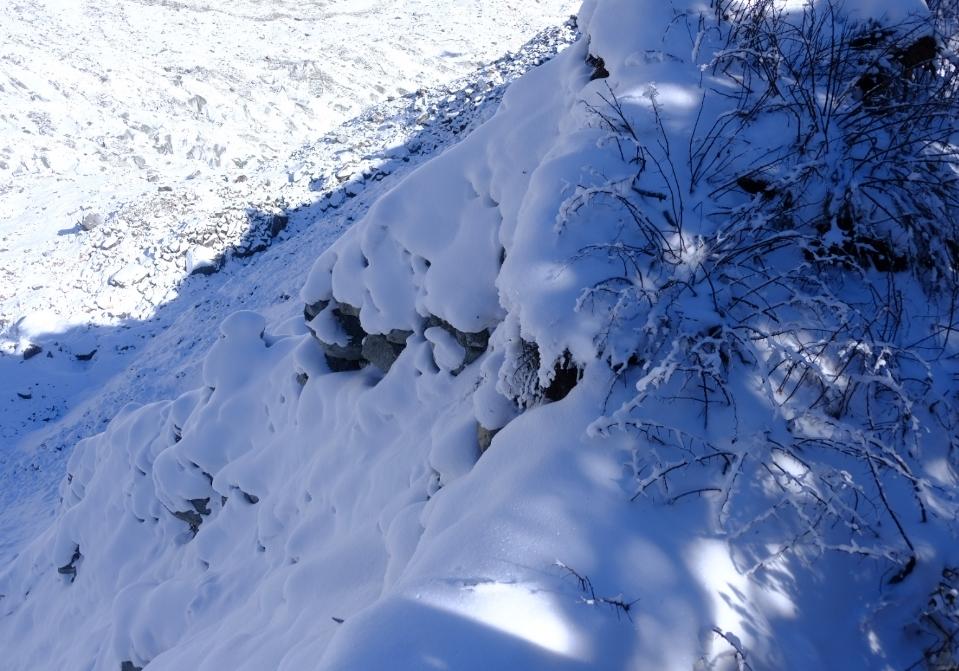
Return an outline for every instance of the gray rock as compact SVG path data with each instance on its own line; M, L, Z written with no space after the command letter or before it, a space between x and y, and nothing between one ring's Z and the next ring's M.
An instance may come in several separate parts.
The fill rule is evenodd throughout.
M478 423L477 426L477 437L481 455L485 452L490 446L494 437L501 429L497 429L491 430Z
M284 214L277 214L272 217L270 229L270 236L275 237L281 233L287 227L289 220L288 216Z
M414 333L410 331L395 329L385 335L386 340L393 344L405 346L408 339Z
M100 226L104 223L104 218L99 213L87 213L82 219L79 224L80 228L86 231L90 231Z
M362 355L364 359L375 366L385 374L389 371L391 367L405 347L405 345L401 345L390 342L386 336L379 334L372 334L364 337L362 348Z
M442 328L452 335L460 346L467 352L463 363L463 367L467 366L477 360L487 349L490 336L489 330L485 330L478 332L464 332L460 331L444 320L432 315L426 321L426 328L434 327L438 327Z
M39 354L43 351L42 347L33 343L29 343L23 350L22 354L23 360L28 360L34 357Z
M305 305L304 310L304 317L305 321L310 322L315 318L329 305L329 301L322 300L315 303Z
M58 568L57 570L59 574L69 576L71 584L76 580L77 572L77 562L82 558L79 545L75 545L75 550L69 563Z
M359 362L364 359L363 352L362 343L357 343L352 341L346 346L342 346L335 344L322 343L326 356L347 361L354 361Z

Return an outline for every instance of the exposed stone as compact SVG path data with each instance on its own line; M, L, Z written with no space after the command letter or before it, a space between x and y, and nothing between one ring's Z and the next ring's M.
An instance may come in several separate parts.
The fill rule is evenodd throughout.
M102 225L104 222L102 215L95 213L87 213L81 220L79 224L80 228L86 231L90 231Z
M211 512L209 505L210 498L207 498L200 499L191 499L190 502L196 511L198 513L203 516L209 515ZM210 480L212 485L212 476L205 474Z
M350 359L339 358L328 353L325 356L327 364L332 372L343 372L359 370L364 367L365 362L362 358Z
M590 81L607 78L611 75L605 66L605 62L603 58L589 54L586 60L587 65L588 65L594 69L590 77Z
M39 354L43 351L42 347L34 343L30 343L23 349L22 354L23 360L28 360L34 357Z
M386 340L393 344L405 346L409 337L413 335L413 332L404 330L394 329L385 335Z
M277 214L272 216L270 227L270 236L275 237L281 233L287 226L290 218L284 214Z
M198 532L199 528L203 521L202 517L208 515L212 512L209 508L209 498L193 499L189 501L194 510L188 511L176 511L172 512L173 516L189 525L192 535L195 536Z
M110 285L121 288L129 287L142 281L150 275L150 270L139 263L131 263L121 269L112 275L108 281Z
M171 514L176 518L187 523L193 536L197 534L200 526L202 523L202 518L198 512L194 511L175 511Z
M76 545L71 559L69 563L57 569L59 574L70 576L70 583L72 584L76 580L77 570L76 564L82 556L80 552L79 545Z
M218 254L213 250L207 247L197 246L188 251L185 258L185 266L186 272L190 275L207 275L215 273L219 268L221 260Z
M359 309L347 304L339 303L332 309L332 314L341 328L346 333L348 341L346 345L332 344L320 340L325 352L328 363L331 369L337 372L360 369L366 363L363 357L363 340L367 335L362 328L359 317Z
M385 374L389 371L391 367L405 347L405 339L402 344L397 344L390 341L388 336L379 334L367 335L363 340L362 351L362 357L367 361L375 366Z
M329 301L322 300L312 304L305 304L303 313L305 322L309 322L316 318L329 304Z
M490 336L489 330L485 330L478 332L462 332L457 329L444 320L432 315L426 320L426 328L438 327L442 328L452 335L456 340L464 349L467 352L462 365L464 367L469 365L478 359L487 349Z
M142 671L142 667L136 666L132 661L126 660L121 663L121 671Z
M482 454L490 447L493 439L500 430L501 429L488 429L478 422L477 427L477 436L480 452Z

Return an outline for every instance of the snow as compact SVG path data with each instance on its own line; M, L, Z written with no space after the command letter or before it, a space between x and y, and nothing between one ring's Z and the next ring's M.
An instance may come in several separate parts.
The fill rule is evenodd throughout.
M238 256L219 273L183 283L186 303L146 350L163 359L187 355L181 383L160 380L72 450L59 491L62 501L51 524L0 571L0 640L12 668L146 669L710 669L905 668L924 656L929 599L959 560L956 541L956 350L946 282L956 281L948 260L910 272L813 262L820 230L801 218L845 183L842 127L809 134L808 143L835 143L812 160L794 149L790 111L784 103L751 117L729 112L753 100L721 73L739 67L706 3L588 0L579 15L580 40L510 86L496 112L462 140L455 130L432 146L446 150L360 189L356 170L311 147L293 156L277 214L291 213L285 231L258 256ZM769 212L778 190L753 194L732 185L764 155L775 155L767 176L798 211L786 226ZM404 342L387 371L343 354L367 338L401 334ZM914 13L919 5L859 2L836 15L840 27ZM295 208L305 183L341 186ZM50 318L39 316L16 331L32 343ZM835 179L803 182L804 171L821 162ZM217 323L209 338L182 344L188 329L203 331ZM859 209L857 224L872 234L871 210ZM135 284L137 265L121 267L119 280ZM697 156L718 167L699 180ZM410 158L419 136L392 156ZM955 234L951 219L932 222ZM877 229L900 231L884 217ZM596 78L598 57L609 76Z
M0 332L0 392L0 436L10 448L0 452L4 482L0 490L1 507L11 512L2 518L0 556L9 556L53 514L57 481L63 476L64 460L77 441L99 431L129 401L144 402L177 395L197 384L202 354L215 338L218 322L235 310L247 307L281 313L298 290L318 250L324 249L398 179L441 149L457 141L494 112L507 83L569 41L569 29L549 29L515 52L502 57L464 78L378 105L295 151L285 162L283 184L241 182L202 197L182 191L183 204L165 192L131 202L118 215L78 240L80 251L37 248L37 257L59 263L56 276L41 270L44 282L16 292L13 305L25 315ZM187 254L225 247L217 274L184 280ZM152 268L150 277L130 287L114 287L107 279L123 268L127 256L136 266ZM274 238L268 233L276 212L287 214L287 228ZM91 280L70 288L54 280L78 272ZM23 355L36 342L43 348L43 354L23 362ZM344 185L333 176L346 166L355 178ZM190 223L177 219L172 231L163 226L174 209ZM11 265L9 275L24 283L33 281L34 274L16 275ZM76 359L76 354L88 355L94 346L98 350L89 362ZM251 222L250 209L272 213ZM30 253L16 261L32 264ZM263 222L258 230L247 230L254 222ZM0 282L0 291L17 286Z
M249 210L269 205L284 181L309 181L308 166L284 166L291 153L374 105L419 96L417 115L428 119L426 91L463 77L506 52L518 50L535 32L561 23L576 6L570 2L520 3L504 11L499 2L406 0L386 4L348 0L328 2L234 2L228 7L202 1L129 3L62 0L26 0L0 8L0 254L0 338L19 319L41 309L57 313L86 312L89 323L116 324L129 316L144 320L173 295L184 274L182 240L213 247L218 254L241 241L255 223ZM120 267L139 262L151 267L148 285L139 294L114 290L108 279ZM356 161L365 149L343 138L341 159L330 169L360 175L371 166ZM108 229L90 235L83 222L100 218ZM105 255L119 267L102 267Z

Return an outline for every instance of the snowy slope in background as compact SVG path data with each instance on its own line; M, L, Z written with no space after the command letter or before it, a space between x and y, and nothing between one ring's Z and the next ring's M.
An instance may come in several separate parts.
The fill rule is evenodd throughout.
M802 253L843 255L846 229L807 230L802 208L818 209L833 183L823 179L790 200L798 219L783 227L763 209L817 167L844 166L842 151L809 161L793 150L788 105L754 116L729 112L751 97L725 95L731 81L705 65L740 53L723 49L724 23L698 1L595 0L582 8L581 41L510 88L497 114L465 140L405 178L319 258L301 292L305 313L292 303L267 315L242 310L227 318L203 363L200 385L177 398L129 408L72 453L56 522L0 575L0 636L13 668L114 669L710 669L902 669L923 656L922 610L955 556L956 338L938 323L939 296L907 272L847 272ZM901 315L875 352L848 333L861 323L879 331L869 308L875 281L894 287ZM781 148L756 189L740 173ZM852 16L881 18L891 3L851 4ZM722 168L697 181L697 155ZM951 268L933 265L926 278L949 280ZM732 119L736 133L699 135ZM882 442L901 429L911 448ZM915 162L916 183L938 169ZM925 8L916 2L905 18L922 20ZM912 393L921 401L896 414Z
M281 165L294 150L372 105L450 82L517 48L542 29L561 24L576 6L571 2L361 2L154 2L112 3L64 0L29 0L0 7L0 340L7 341L15 322L41 313L48 330L80 322L115 323L127 317L144 318L175 293L176 282L185 275L189 248L180 249L168 239L205 238L216 254L241 237L251 222L244 207L263 205L290 176ZM92 240L77 225L90 214L111 224L112 235ZM105 267L95 263L99 248L107 249L112 262ZM131 287L145 277L150 282L138 292ZM347 139L343 150L357 151Z

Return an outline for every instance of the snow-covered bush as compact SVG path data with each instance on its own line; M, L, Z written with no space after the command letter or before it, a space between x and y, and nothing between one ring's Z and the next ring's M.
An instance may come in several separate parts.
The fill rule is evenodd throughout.
M629 98L609 85L587 104L604 146L622 162L613 179L579 184L559 210L557 236L579 236L570 266L589 264L591 278L576 307L600 321L593 341L616 375L636 386L636 396L593 426L598 435L622 428L636 433L637 494L675 502L689 495L712 495L723 530L740 541L744 570L754 571L792 552L809 561L828 549L890 560L890 583L905 579L918 561L914 529L934 514L950 521L956 512L949 493L922 472L929 459L956 463L955 312L957 301L959 158L954 144L959 103L955 57L927 11L906 12L897 22L862 21L854 7L829 0L806 4L731 1L713 3L714 13L676 12L677 44L686 36L702 78L687 104L695 109L694 127L677 130L676 95L651 84Z

